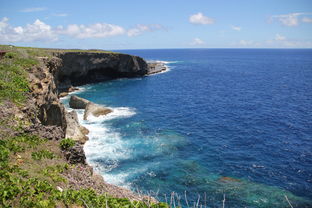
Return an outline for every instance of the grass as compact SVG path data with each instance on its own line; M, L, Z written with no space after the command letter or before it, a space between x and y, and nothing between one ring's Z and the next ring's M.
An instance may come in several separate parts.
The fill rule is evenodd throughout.
M25 101L27 93L29 92L29 84L27 78L27 69L31 68L31 67L39 64L39 62L34 56L30 55L27 51L23 50L13 47L4 46L0 46L0 50L7 51L5 55L0 60L0 103L6 100L12 102L16 104L21 104Z
M17 47L15 48L23 49L31 51L31 50L36 51L40 50L41 51L45 51L46 53L55 52L79 52L96 53L118 53L116 52L108 51L104 50L94 49L62 49L46 48L41 48L25 47Z

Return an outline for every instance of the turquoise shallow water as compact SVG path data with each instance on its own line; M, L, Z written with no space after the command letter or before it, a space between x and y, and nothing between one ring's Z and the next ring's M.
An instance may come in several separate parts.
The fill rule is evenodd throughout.
M288 207L285 194L294 207L312 207L312 59L312 50L220 49L182 49L178 50L138 50L122 52L141 56L148 60L165 60L170 68L168 72L147 77L131 79L120 79L98 84L83 86L83 90L76 94L92 101L112 108L115 112L107 117L93 118L87 122L80 120L91 132L85 147L88 162L93 165L103 174L106 181L135 190L158 192L159 199L164 200L174 191L183 198L186 190L189 203L196 201L200 195L200 204L208 204L212 207L222 205L224 194L226 198L226 205L230 207ZM180 202L185 206L185 199Z

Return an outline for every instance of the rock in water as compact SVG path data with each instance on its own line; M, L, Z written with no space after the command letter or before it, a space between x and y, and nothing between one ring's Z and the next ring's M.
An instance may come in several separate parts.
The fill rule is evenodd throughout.
M108 108L106 108L102 106L95 104L91 102L89 102L86 106L84 114L84 120L87 120L88 116L91 114L96 117L98 117L102 115L105 115L112 112L112 110Z
M69 103L69 105L71 108L78 109L85 109L86 107L86 106L90 101L87 100L79 97L77 96L71 96Z
M60 99L62 97L64 97L68 95L68 92L63 92L59 94Z
M84 143L88 140L88 137L85 135L89 133L89 132L87 129L79 124L77 115L76 111L72 111L70 112L66 112L66 119L67 125L65 138L70 138L83 144Z

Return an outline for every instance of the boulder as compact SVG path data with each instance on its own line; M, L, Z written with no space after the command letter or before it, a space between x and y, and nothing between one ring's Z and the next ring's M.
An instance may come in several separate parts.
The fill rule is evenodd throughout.
M68 92L63 92L59 94L60 99L62 97L64 97L68 95Z
M68 92L73 92L79 90L79 88L71 86L68 90Z
M106 108L102 106L95 104L91 102L89 102L86 106L84 114L84 120L88 120L87 119L89 115L94 115L92 116L98 117L102 115L105 115L112 112L112 110L108 108Z
M91 101L89 101L87 100L79 97L77 96L71 96L70 98L69 105L71 108L76 109L85 109L87 104Z
M64 152L65 154L66 159L72 164L78 164L76 163L86 164L86 157L83 149L83 145L79 144L75 144L74 147L73 147L68 150Z
M70 138L78 142L83 144L84 143L88 140L88 137L85 135L89 133L88 129L87 129L79 124L78 119L78 117L76 111L72 111L70 112L66 112L66 118L67 126L65 134L65 138Z
M79 128L81 132L85 135L89 134L89 130L85 127L84 126L80 126Z

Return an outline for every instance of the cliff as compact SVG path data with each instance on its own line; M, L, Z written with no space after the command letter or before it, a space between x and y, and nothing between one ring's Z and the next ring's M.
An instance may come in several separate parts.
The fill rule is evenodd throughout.
M112 207L119 207L127 204L131 207L146 207L145 203L156 202L153 198L135 194L128 190L105 183L101 177L93 172L92 168L85 164L85 158L82 141L64 140L66 130L73 125L68 125L68 117L76 117L68 113L59 100L59 91L67 91L70 87L88 83L98 82L121 77L136 77L148 74L148 66L142 58L123 54L96 52L69 52L7 46L0 46L1 50L7 52L0 60L0 148L1 156L0 160L1 166L0 182L3 186L0 191L0 206L9 207L70 207L77 205L85 207L102 207L105 203ZM146 201L136 203L130 202L129 200ZM76 165L69 167L68 163Z
M57 52L53 54L62 60L62 65L58 69L55 75L56 81L57 86L60 91L66 91L69 87L98 82L124 77L135 77L142 76L148 74L148 65L142 58L125 54L104 52L100 53L80 52Z

